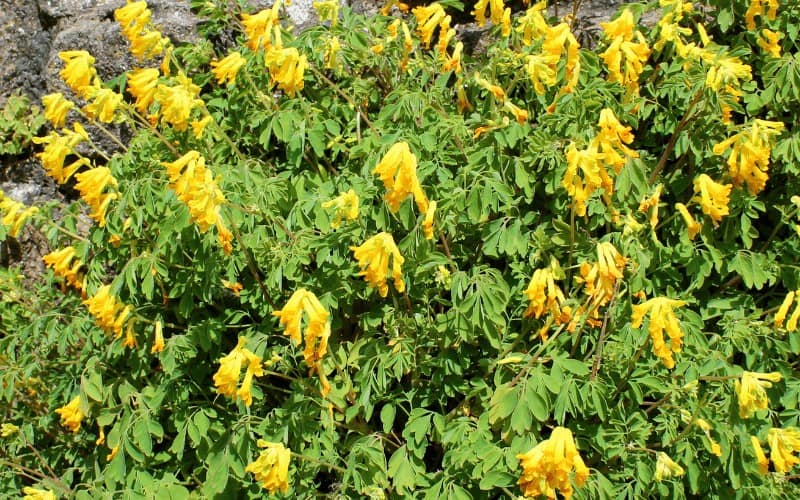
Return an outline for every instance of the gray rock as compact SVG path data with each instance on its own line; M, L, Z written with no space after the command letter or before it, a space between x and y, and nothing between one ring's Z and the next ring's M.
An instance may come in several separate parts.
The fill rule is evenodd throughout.
M40 22L38 6L36 0L3 0L0 10L0 77L0 107L10 93L17 91L27 94L35 99L41 94L45 87L45 83L41 75L46 61L50 43L50 35L43 28Z

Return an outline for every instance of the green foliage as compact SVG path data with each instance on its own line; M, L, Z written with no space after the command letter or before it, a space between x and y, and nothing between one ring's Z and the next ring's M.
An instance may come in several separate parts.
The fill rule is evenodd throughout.
M201 89L183 122L167 117L165 100L134 112L135 93L129 86L114 116L135 132L123 150L110 158L84 153L83 173L104 164L118 183L99 188L115 195L87 231L81 206L72 206L45 231L54 249L73 246L82 293L61 283L70 265L32 287L4 270L0 372L4 421L21 427L0 449L0 491L11 496L33 483L73 498L143 497L260 498L266 492L251 473L266 441L291 449L287 491L272 492L283 498L510 498L522 492L522 454L547 443L555 428L568 427L590 473L584 485L573 476L575 498L792 498L798 496L797 476L780 470L773 457L769 474L761 474L750 436L766 446L770 433L798 425L796 304L776 320L787 292L800 288L797 261L800 250L796 75L798 7L782 5L773 20L765 10L748 30L746 1L701 1L674 20L684 31L668 41L663 23L624 42L648 45L641 71L614 81L612 39L601 39L595 51L562 42L555 62L528 73L528 65L551 50L552 40L493 27L486 52L463 56L461 72L449 66L457 41L427 50L415 32L408 51L394 17L359 15L342 6L338 19L293 35L282 31L280 48L253 50L238 18L245 2L192 2L208 20L201 28L204 41L175 49L157 84L173 89L182 73ZM382 298L353 251L380 233L390 233L404 262ZM392 212L386 186L375 170L400 141L414 154L419 188ZM741 412L743 371L780 374L748 419ZM222 388L223 369L236 354L251 381L251 405ZM308 57L302 90L282 73L290 64L268 62L282 48ZM233 49L245 59L233 83L219 83L213 68ZM201 179L170 178L176 161L191 150L206 160L190 167ZM283 320L295 293L303 289L320 302L301 311L303 319ZM359 199L357 218L322 206L351 190ZM71 433L55 412L78 396L81 428ZM778 58L759 46L760 28L782 33ZM104 284L114 298L108 314L88 311ZM668 478L656 464L664 453L685 471ZM727 194L704 195L698 184L704 174ZM436 201L432 238L427 238L430 202ZM749 188L759 172L768 175L764 189ZM304 336L299 346L289 335L296 325ZM413 33L420 23L410 14L403 18ZM208 125L196 134L191 123L206 118ZM333 60L330 49L333 36L341 45ZM132 313L114 327L125 304ZM50 216L43 211L33 219L42 226ZM658 308L650 299L672 299ZM313 341L326 337L326 351ZM683 203L691 222L675 206Z
M29 97L23 94L12 94L6 100L0 113L0 156L22 154L30 147L32 138L37 135L46 122L38 107L31 105Z

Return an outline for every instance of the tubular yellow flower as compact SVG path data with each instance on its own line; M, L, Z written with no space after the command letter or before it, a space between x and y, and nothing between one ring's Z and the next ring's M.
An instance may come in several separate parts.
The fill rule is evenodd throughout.
M381 15L385 16L389 16L392 7L396 7L401 12L407 12L409 8L407 4L402 2L398 0L387 0L383 7L380 10Z
M219 61L211 61L212 72L216 78L218 83L221 84L227 80L227 84L233 84L237 74L246 61L239 52L234 51Z
M324 68L337 71L341 70L342 64L339 60L339 53L341 49L339 38L334 36L329 39L326 45L326 51L324 55ZM373 53L378 54L382 52L383 48L382 44L378 44L370 49ZM380 49L376 52L376 47L380 45Z
M153 58L163 53L165 49L169 44L169 39L163 37L159 31L151 30L146 30L140 34L130 38L131 45L130 50L131 54L135 56L138 60L148 59Z
M105 226L105 215L110 202L119 196L117 192L104 193L105 189L110 186L114 188L118 185L116 179L112 176L109 168L105 167L96 167L89 170L74 175L78 183L74 186L80 193L84 201L89 205L92 210L90 217L97 221L100 227Z
M240 337L236 346L230 353L219 360L220 366L213 378L217 393L231 398L235 401L240 398L248 408L252 403L252 397L251 390L253 377L259 377L263 375L262 358L246 348L246 338ZM247 363L245 378L241 388L238 386L243 363Z
M542 14L546 9L547 2L543 0L528 8L523 16L517 18L517 26L515 30L522 36L522 41L525 46L529 46L535 41L543 37L549 26L547 22Z
M751 0L745 15L745 19L748 30L755 30L756 26L755 19L756 16L764 17L764 9L767 8L766 16L770 20L774 20L777 14L777 10L779 6L779 0Z
M397 291L402 293L405 289L405 283L402 277L402 266L404 259L396 246L391 234L382 232L367 240L359 247L350 247L361 269L360 276L364 276L370 287L377 288L381 297L386 297L388 293L387 279L389 271L389 261L391 256L392 264L392 277L394 281L394 286Z
M775 316L774 321L774 326L778 328L782 327L786 316L796 296L796 291L790 291L786 296ZM787 324L787 330L791 332L796 329L797 319L798 311L800 311L800 305L797 306L790 320L790 324Z
M10 198L5 196L4 192L0 189L0 215L2 215L1 223L9 228L7 231L8 236L14 238L18 237L26 221L33 215L38 212L38 208L34 206L30 207L25 207L25 205Z
M359 197L352 188L346 192L342 192L335 198L326 202L322 203L322 207L326 209L334 209L334 218L331 222L331 227L336 230L340 227L343 220L357 220L359 211Z
M473 77L476 83L489 92L498 100L502 103L505 99L506 96L504 90L500 87L491 83L487 80L482 77L477 71Z
M659 184L652 195L644 199L640 204L637 210L642 213L649 213L650 215L649 222L652 229L655 229L658 223L658 207L663 186Z
M76 251L73 246L68 246L60 250L54 251L42 257L47 267L52 267L55 275L64 278L68 284L79 290L83 290L83 278L78 272L83 263L78 259L75 259L76 255Z
M165 344L163 334L163 328L161 320L156 320L154 327L154 339L151 351L152 354L156 354L161 352L165 349Z
M533 85L535 92L539 95L543 95L547 92L545 86L549 88L557 84L557 65L560 59L558 55L548 54L534 54L525 56L525 70Z
M672 369L675 363L672 354L680 352L684 336L673 310L678 307L686 305L685 301L676 300L663 297L657 297L638 305L634 305L631 319L633 328L640 328L645 315L650 311L650 320L648 329L653 345L654 352L668 369ZM663 334L666 329L671 345L666 345Z
M93 296L83 301L83 304L87 306L89 313L93 315L98 326L108 333L114 333L115 337L119 339L122 335L122 329L132 310L131 306L125 305L117 300L110 292L110 285L104 285L99 288ZM130 323L136 320L130 319Z
M181 131L186 130L191 112L194 108L202 105L202 100L198 98L200 88L192 82L193 81L184 74L180 74L176 77L178 84L173 86L169 86L162 84L158 84L154 97L155 100L160 106L161 115L162 121L171 125L177 130Z
M75 396L68 404L55 410L55 413L59 414L61 419L61 425L67 428L74 433L77 433L80 429L82 420L85 416L80 407L80 396Z
M765 455L759 440L756 436L751 436L750 439L759 468L759 472L762 474L767 474L769 471L769 461Z
M783 473L789 472L796 464L800 463L800 458L792 454L800 450L800 430L793 427L789 427L785 429L771 428L768 432L768 442L770 446L770 458L775 468L776 472Z
M733 186L729 184L724 185L714 182L707 174L700 174L694 181L694 191L696 195L694 199L699 202L703 212L707 215L714 221L715 225L719 223L723 217L729 214L729 210L730 192Z
M503 0L478 0L474 6L474 10L469 13L475 17L476 21L479 26L484 26L486 22L486 9L489 8L491 22L496 26L501 25L503 19L505 8Z
M332 27L336 27L338 20L339 6L340 8L339 0L323 0L319 1L315 1L312 5L316 12L320 22L330 21Z
M192 131L193 136L197 139L201 138L205 129L208 124L212 122L213 118L209 115L208 115L199 120L193 120L190 124Z
M449 27L450 19L446 14L443 7L439 3L435 2L427 6L420 6L416 7L412 10L417 22L417 33L425 47L429 49L434 30L441 25L446 25L444 29L440 30L440 35L447 32Z
M504 108L511 112L519 124L524 124L528 119L528 112L525 110L520 108L513 104L509 99L504 102Z
M288 476L291 453L290 449L286 448L280 443L273 443L262 440L258 440L258 447L265 448L260 454L256 461L248 464L245 470L254 474L255 480L261 483L263 488L268 490L271 494L280 491L285 493L288 489Z
M429 202L422 188L417 175L417 161L415 155L411 152L407 143L403 141L393 145L376 166L371 173L379 175L387 191L384 197L391 211L395 214L399 209L401 204L409 195L413 196L415 202L420 212L424 213L428 211Z
M150 21L151 16L151 12L147 7L146 1L135 1L127 0L126 5L115 10L114 15L115 20L120 24L124 36L129 40L139 35Z
M763 190L766 184L773 137L780 134L784 128L784 123L755 119L749 130L744 130L717 144L712 148L715 155L722 155L728 148L732 150L727 161L731 178L736 186L746 183L750 194L757 194Z
M728 86L739 89L740 85L740 80L748 81L752 79L751 67L742 63L738 57L733 57L717 56L713 61L707 73L705 85L709 88L718 92Z
M0 437L6 438L11 436L15 434L19 431L19 427L13 424L9 423L4 423L0 425Z
M739 411L740 417L745 419L750 418L753 412L768 409L769 401L765 389L772 387L772 383L779 382L782 378L779 372L762 373L743 371L740 380L735 381L735 387L738 397Z
M758 44L771 58L781 58L781 46L780 41L783 35L779 32L774 32L766 28L761 30L761 35L758 40Z
M65 62L64 68L60 71L60 75L67 85L80 96L86 98L90 92L90 88L95 85L95 81L97 78L97 73L94 67L95 58L85 51L63 51L58 54L60 59Z
M657 456L656 468L654 478L658 483L665 479L669 479L673 477L678 477L683 476L685 472L683 468L672 460L666 453L659 452Z
M302 343L301 338L302 319L304 312L307 318L307 323L304 338L305 344L303 354L307 365L312 368L322 359L327 352L328 341L330 334L330 327L329 314L314 294L303 287L294 292L282 310L273 312L272 315L278 317L281 325L285 327L284 334L288 336L298 345Z
M295 47L289 48L273 48L268 51L265 57L265 63L269 70L272 81L277 83L279 88L285 91L290 97L294 96L296 92L302 90L304 86L304 72L308 65L305 55L301 55Z
M48 490L39 489L31 487L24 487L22 491L23 491L24 495L21 500L57 500L57 497L52 491Z
M135 69L129 76L127 82L128 84L127 89L136 100L135 105L136 109L141 113L145 113L154 100L159 76L159 70L155 68Z
M562 185L572 199L576 215L581 217L586 215L586 204L592 193L602 185L602 167L601 162L603 157L597 150L597 145L594 140L586 149L578 150L572 142L566 150L567 167L562 181Z
M609 81L621 83L629 92L638 92L638 79L643 70L643 66L650 54L650 50L641 32L634 32L634 22L632 12L626 8L621 15L613 21L601 24L604 31L606 40L611 40L610 46L599 56L604 60L609 71ZM623 69L623 58L624 60L624 72Z
M525 497L537 497L544 495L550 498L555 498L558 489L565 499L570 499L573 493L573 489L570 479L570 474L574 469L574 481L577 486L583 486L590 473L577 450L572 433L569 429L562 427L556 427L548 439L541 442L525 454L520 454L516 456L523 470L518 483Z
M44 106L44 117L50 121L54 128L62 127L65 123L67 114L69 110L74 108L74 103L64 98L63 94L59 92L46 95L42 97L42 102Z
M604 164L611 166L618 175L628 158L638 158L638 153L626 146L634 141L634 136L631 131L631 127L622 125L616 117L610 108L605 108L601 111L598 123L600 130L596 139L598 143L598 149L603 155Z
M526 310L523 314L524 317L532 317L538 319L548 312L557 318L561 316L561 309L566 299L561 289L555 282L555 276L552 268L536 269L527 288L524 293L530 302Z
M432 240L434 236L433 229L434 218L437 205L437 201L431 201L425 214L423 222L423 231L426 239Z
M678 211L684 220L686 224L688 231L688 235L691 241L699 233L702 228L702 224L697 222L689 212L687 208L684 204L680 203L676 203L675 207Z
M88 135L81 125L73 122L74 132L67 129L62 129L63 136L54 130L44 137L34 137L33 142L39 144L45 144L44 150L36 155L40 160L47 174L60 184L66 183L69 179L81 166L90 165L89 159L80 158L65 167L64 164L67 156L75 153L75 147L80 143L88 140Z
M108 88L96 88L91 97L92 101L84 109L89 118L93 119L97 118L100 122L107 123L111 123L114 119L116 109L122 101L123 97L119 94Z
M271 8L262 10L256 14L242 14L242 24L248 39L247 45L252 51L256 51L261 47L268 49L272 46L271 35L273 28L279 24L279 10L283 4L280 0L276 0Z
M463 43L460 41L455 44L455 46L452 55L447 56L442 68L442 72L451 71L457 74L462 71L461 60L462 62Z

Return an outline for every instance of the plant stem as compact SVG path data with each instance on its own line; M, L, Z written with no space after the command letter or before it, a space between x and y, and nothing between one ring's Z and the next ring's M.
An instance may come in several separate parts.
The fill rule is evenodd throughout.
M304 455L293 452L291 452L291 456L298 459L307 461L330 469L343 474L347 471L344 468Z
M648 184L652 185L665 166L674 149L680 134L694 117L693 112L695 107L702 97L703 93L702 87L696 94L688 107L681 120L676 127L671 136L666 147L659 160L654 170L648 178Z

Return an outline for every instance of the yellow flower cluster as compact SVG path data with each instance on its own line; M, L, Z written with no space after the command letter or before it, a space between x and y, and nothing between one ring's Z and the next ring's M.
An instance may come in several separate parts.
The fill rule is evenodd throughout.
M229 255L232 250L232 234L224 224L220 215L220 206L226 202L225 196L219 188L210 170L205 167L205 161L199 152L192 150L171 163L161 162L166 167L171 187L175 192L179 200L183 202L188 208L192 219L198 226L201 232L205 232L212 226L216 226L219 240L224 252Z
M760 36L757 42L759 46L763 49L766 54L773 58L781 58L781 45L780 41L783 35L779 32L774 32L766 28L761 31Z
M714 182L707 174L702 174L694 179L694 192L696 196L692 199L700 203L703 213L709 216L714 221L715 225L719 223L723 217L729 214L729 209L730 193L732 188L731 184L722 184Z
M55 413L59 414L61 421L61 425L67 428L74 433L77 433L80 429L83 418L86 416L81 407L80 396L75 396L69 403L55 410Z
M31 487L24 487L22 491L23 491L24 495L21 500L57 500L57 497L52 491L48 490L39 489Z
M780 122L755 119L748 130L744 130L717 144L713 148L714 154L721 155L730 148L731 150L727 160L730 178L737 187L743 183L747 185L750 194L758 194L764 189L768 178L768 171L771 152L771 142L773 137L780 134L784 128L784 124Z
M663 297L655 297L642 304L633 306L631 324L632 328L640 328L645 315L649 312L650 316L648 329L653 345L653 351L668 369L672 369L675 363L672 354L681 351L684 336L674 312L674 308L685 306L687 302ZM670 340L669 346L665 343L664 334L665 330Z
M256 52L259 48L270 49L272 45L272 41L271 37L275 29L279 29L279 22L280 10L283 4L282 0L276 0L269 9L265 9L255 14L242 14L241 21L248 39L247 44L249 49Z
M687 226L689 239L693 240L696 235L700 232L702 228L702 224L697 222L688 210L688 208L682 203L676 203L675 206Z
M272 81L277 83L278 87L286 92L290 97L294 96L296 92L302 90L304 86L304 72L308 65L307 60L305 55L301 55L297 49L293 47L287 48L273 47L265 54L265 63L269 70Z
M66 64L59 74L68 86L80 96L86 99L90 98L94 88L99 87L99 80L95 67L94 69L95 58L86 51L63 51L58 53L58 57Z
M262 358L246 348L246 338L240 337L236 346L230 353L219 360L220 366L213 378L217 393L231 398L235 401L240 398L248 408L252 403L252 388L253 378L263 376ZM245 362L247 362L245 375L240 388L239 383L242 366Z
M610 242L603 242L598 244L596 248L598 259L595 263L583 262L580 267L580 277L576 278L577 283L584 283L584 292L588 299L588 303L580 306L575 313L574 318L567 327L568 331L573 332L577 326L578 319L586 316L586 322L595 327L600 325L599 316L599 309L608 304L615 294L618 280L623 279L623 272L627 261Z
M490 19L493 25L497 26L501 26L501 32L502 36L509 36L511 29L511 23L510 21L511 11L510 7L505 7L503 0L476 0L473 11L469 13L475 17L478 26L483 27L486 23L486 10L489 9L490 15Z
M135 99L135 107L138 112L145 114L150 106L154 102L159 76L159 70L155 68L146 68L142 69L136 69L129 74L127 80L128 85L127 87L128 91Z
M390 233L382 232L370 238L358 247L350 247L359 264L361 270L358 276L363 276L371 288L377 288L381 297L386 297L388 293L388 287L387 280L389 272L390 258L392 267L392 277L394 281L394 286L397 291L402 293L405 289L405 283L402 276L402 266L404 259L400 253Z
M18 237L26 221L33 215L38 212L38 208L34 206L30 207L25 207L25 205L13 199L6 196L4 192L0 189L0 215L2 215L0 222L3 225L8 227L7 233L10 237L14 238Z
M133 326L136 320L130 315L133 310L132 306L121 303L110 293L111 289L110 285L104 285L99 288L93 296L83 301L83 303L94 317L98 326L108 333L113 333L116 338L121 338L123 326L127 321L126 337L123 345L127 347L135 347L136 341Z
M316 12L320 22L329 21L332 27L336 26L338 22L338 16L340 4L338 0L322 0L318 1L314 1L312 5Z
M75 107L74 103L68 100L60 92L46 95L42 97L42 103L44 106L44 117L49 120L54 128L58 128L63 127L66 121L67 114L69 110Z
M82 166L91 164L88 159L81 157L65 167L64 164L68 155L77 154L75 148L81 143L89 140L88 132L76 121L73 125L73 130L63 129L61 135L56 131L51 131L46 137L34 137L33 142L45 145L43 151L35 155L40 159L47 174L60 184L66 183L73 174Z
M108 167L95 167L75 175L76 183L75 187L80 193L82 198L90 207L93 211L88 215L96 221L100 227L104 227L106 212L111 201L118 198L119 194L115 191L111 192L104 192L109 187L116 188L118 184Z
M211 61L212 72L216 78L218 83L221 84L227 80L227 84L233 84L237 74L246 61L238 51L232 51L229 55L219 61Z
M53 268L54 273L58 276L64 278L68 284L79 291L83 291L83 277L79 273L82 263L80 260L75 258L77 254L75 248L70 245L65 248L51 252L43 257L43 260L47 266Z
M107 88L97 87L92 94L92 102L84 107L84 111L89 119L97 119L101 122L106 123L110 123L114 120L116 111L123 99L123 96Z
M782 327L790 308L791 307L798 292L796 291L790 291L787 295L776 313L774 320L774 326L778 328ZM793 333L797 328L798 320L800 320L800 301L786 324L786 330Z
M114 15L115 19L121 26L122 33L131 44L131 53L139 60L152 58L161 54L169 45L169 39L163 37L159 31L150 29L151 12L147 5L146 1L135 1L127 0L126 5L115 10Z
M770 446L770 459L776 471L780 473L787 473L796 465L800 462L800 458L792 454L800 450L800 429L790 427L785 429L775 428L771 428L768 432L768 442Z
M291 456L291 451L280 443L273 443L262 440L258 440L257 444L261 448L266 448L260 454L256 461L248 464L245 470L254 474L256 480L261 483L263 488L267 489L271 494L279 491L285 493L288 489L288 473Z
M756 436L751 436L750 439L759 468L759 472L762 474L767 474L769 471L769 460L765 455L760 443Z
M735 381L735 387L738 399L740 417L744 419L750 418L753 412L767 409L769 405L769 400L767 395L765 389L772 387L772 383L778 382L783 378L779 372L761 373L756 372L742 371L741 379Z
M712 428L711 424L703 418L696 418L692 419L692 414L684 409L680 409L681 420L688 425L695 425L703 431L707 439L708 439L712 454L718 457L722 456L722 450L720 446L713 438L711 434Z
M654 478L658 483L665 479L669 479L673 477L678 477L683 476L685 472L683 468L669 457L666 453L658 452L657 456L656 467Z
M538 319L549 313L551 319L538 332L540 339L546 340L550 322L555 322L556 325L569 322L572 310L564 304L566 300L562 290L555 282L556 274L560 270L556 262L551 267L536 270L527 288L524 292L530 303L522 316L531 317Z
M322 203L322 207L326 209L333 209L334 213L334 218L330 226L335 229L339 228L343 220L357 220L359 211L359 197L352 188L346 192L342 192L336 197L326 202Z
M6 438L18 433L19 431L19 427L11 423L2 423L0 426L0 437Z
M412 12L416 19L417 23L417 33L420 38L421 42L426 48L430 47L431 40L437 27L440 27L439 36L440 40L447 40L451 22L451 16L447 15L443 7L438 2L434 2L426 6L419 6L414 8ZM451 33L455 36L455 29Z
M638 157L638 153L626 146L635 140L630 127L623 126L618 120L611 109L606 108L601 111L598 123L600 130L585 149L579 151L572 142L566 151L567 165L562 184L572 199L577 216L586 216L586 203L591 195L599 188L603 188L603 197L606 204L611 208L614 189L614 182L607 168L612 167L614 174L619 174L627 159Z
M601 23L606 40L611 43L600 56L608 68L608 81L620 83L630 95L638 95L639 88L638 81L639 77L643 71L643 66L650 54L650 49L641 32L633 30L635 25L632 12L626 8L619 17L611 22Z
M193 83L193 81L183 73L179 73L176 77L177 83L173 85L158 84L152 98L160 105L161 120L171 125L177 130L182 131L187 129L189 120L191 113L194 108L203 106L203 101L199 99L200 87Z
M745 19L748 30L753 30L756 28L755 17L759 16L763 17L766 9L766 16L770 21L775 20L777 14L777 10L779 6L779 0L751 0L745 15Z
M523 471L518 482L525 497L538 497L543 495L549 498L556 498L557 489L566 500L570 499L573 493L573 489L570 479L570 475L574 468L574 480L576 485L580 487L586 482L590 473L577 450L572 433L569 429L562 427L556 427L548 439L541 442L525 454L519 454L515 457L520 461Z
M329 314L313 292L300 288L294 292L282 310L273 312L272 315L278 317L281 325L285 327L284 334L290 337L295 344L299 345L305 343L303 353L306 364L310 367L314 368L327 352L328 340L331 332L330 327ZM303 336L301 338L302 319L305 312L307 319L306 328Z

